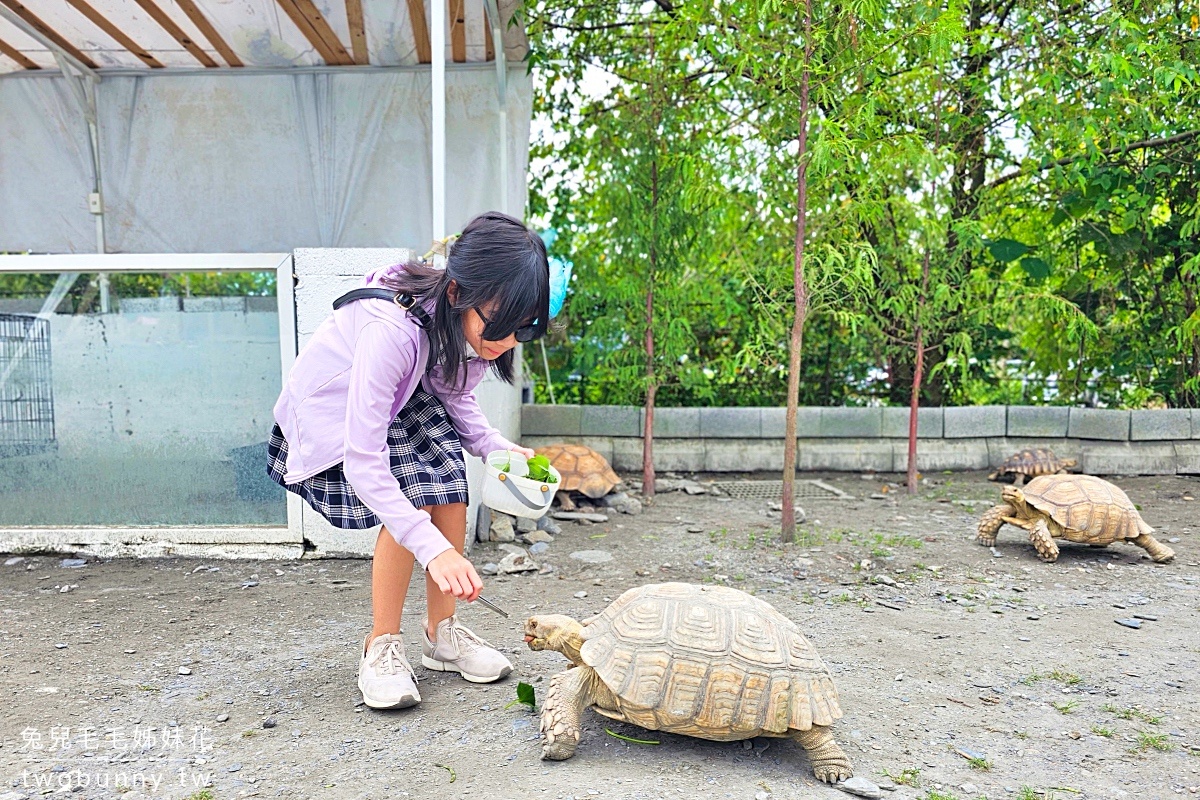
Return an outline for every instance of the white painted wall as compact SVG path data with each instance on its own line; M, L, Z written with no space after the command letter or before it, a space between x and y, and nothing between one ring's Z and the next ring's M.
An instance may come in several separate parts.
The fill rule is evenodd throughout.
M361 285L363 276L374 269L408 260L414 255L405 248L304 248L294 250L295 292L298 343L301 350L317 328L332 313L332 301L340 295ZM316 555L371 555L378 528L367 531L342 530L334 527L305 504L301 512L304 537L316 546ZM513 387L488 375L475 391L480 405L490 422L509 438L517 438L520 426L520 381ZM469 542L473 537L483 467L479 459L467 456L467 465L471 496L468 512Z

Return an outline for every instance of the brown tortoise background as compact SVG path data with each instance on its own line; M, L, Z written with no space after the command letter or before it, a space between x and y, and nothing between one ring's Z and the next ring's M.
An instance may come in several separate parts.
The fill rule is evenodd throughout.
M994 546L999 528L1008 523L1026 530L1040 558L1047 562L1054 562L1060 553L1055 538L1103 548L1114 541L1126 541L1144 548L1155 562L1166 562L1174 558L1174 552L1151 536L1153 529L1142 518L1134 505L1120 488L1097 477L1084 475L1051 475L1034 478L1024 489L1006 485L1002 490L1003 504L994 507L984 514L978 526L977 542L985 546Z

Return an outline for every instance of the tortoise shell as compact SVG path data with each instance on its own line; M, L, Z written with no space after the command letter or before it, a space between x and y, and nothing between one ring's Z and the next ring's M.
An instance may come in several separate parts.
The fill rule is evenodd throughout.
M600 614L584 622L581 657L617 697L617 711L595 708L599 713L646 728L720 741L731 741L757 736L787 736L789 730L809 730L813 725L827 726L843 716L830 672L796 625L766 602L729 587L669 583L647 585L627 591Z
M1051 450L1040 448L1023 450L1006 458L1000 467L997 474L1008 474L1013 473L1022 474L1029 477L1054 474L1067 467L1074 465L1074 461L1059 459Z
M546 456L561 475L562 481L558 491L578 491L590 498L597 499L603 497L619 485L620 479L603 456L585 445L557 444L536 449L536 453Z
M1047 515L1063 529L1063 539L1091 544L1104 544L1152 533L1153 529L1143 520L1134 505L1120 488L1097 477L1084 475L1051 475L1034 478L1023 490L1024 498L1030 506Z

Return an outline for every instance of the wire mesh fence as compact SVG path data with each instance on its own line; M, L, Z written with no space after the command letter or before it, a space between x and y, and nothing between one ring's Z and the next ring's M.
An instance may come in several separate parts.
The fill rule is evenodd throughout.
M55 443L50 327L48 320L31 315L13 314L0 314L0 457L32 454L54 449Z

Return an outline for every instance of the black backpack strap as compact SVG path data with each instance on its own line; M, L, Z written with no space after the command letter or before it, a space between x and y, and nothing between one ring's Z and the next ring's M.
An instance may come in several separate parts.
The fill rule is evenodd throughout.
M398 293L387 289L371 288L361 288L350 291L333 301L333 309L336 310L350 302L362 299L380 299L390 301L394 303L411 314L416 319L419 326L427 329L432 327L432 322L427 311L418 304L413 296L407 293Z

